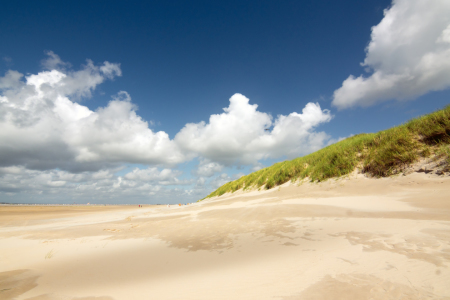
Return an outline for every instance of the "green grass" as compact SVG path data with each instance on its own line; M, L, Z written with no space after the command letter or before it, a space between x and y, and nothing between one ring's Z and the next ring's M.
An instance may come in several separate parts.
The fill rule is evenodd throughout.
M305 156L289 161L285 161L242 177L237 180L227 183L206 197L220 196L228 192L234 192L241 189L263 188L269 189L289 181L301 180L307 178L313 182L320 182L331 178L335 178L349 174L359 167L362 172L374 177L384 177L393 175L398 173L421 157L427 157L431 155L445 157L450 165L450 105L443 109L427 115L411 120L405 124L377 133L367 134L360 134L353 136Z

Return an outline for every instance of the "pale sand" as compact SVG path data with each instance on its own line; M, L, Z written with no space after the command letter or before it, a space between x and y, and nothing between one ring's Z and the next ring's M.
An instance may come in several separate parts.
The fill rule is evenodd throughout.
M0 207L0 299L279 299L284 300L307 299L450 299L450 176L441 177L416 173L387 179L370 179L360 176L317 184L304 183L300 186L290 184L268 191L239 192L188 206L151 206L143 207Z

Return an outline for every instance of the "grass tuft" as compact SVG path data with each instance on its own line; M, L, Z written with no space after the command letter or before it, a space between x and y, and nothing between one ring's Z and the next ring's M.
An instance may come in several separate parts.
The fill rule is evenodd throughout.
M45 259L51 259L54 255L55 254L53 250L53 249L47 253L45 257Z
M370 151L364 163L363 172L368 173L376 177L384 177L392 175L399 172L405 167L417 160L419 156L416 150L418 146L418 142L413 139L410 133L405 126L399 126L383 132L376 134L369 146Z

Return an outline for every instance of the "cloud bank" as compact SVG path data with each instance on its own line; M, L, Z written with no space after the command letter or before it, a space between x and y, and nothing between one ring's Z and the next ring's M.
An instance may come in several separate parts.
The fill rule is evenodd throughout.
M0 193L58 194L77 195L84 198L95 195L102 197L124 195L197 195L209 180L212 185L231 179L225 174L212 178L226 167L251 165L258 168L262 159L287 157L291 158L314 151L326 145L330 138L325 132L316 132L316 127L333 119L330 112L322 109L318 103L308 103L301 112L273 117L268 113L257 111L258 106L241 94L234 94L222 114L210 115L209 122L187 123L172 140L165 131L153 132L148 123L137 114L137 106L132 103L130 95L123 90L114 95L106 106L91 110L79 100L91 98L94 90L106 80L113 80L122 74L119 64L107 62L97 65L89 60L76 72L55 53L48 51L48 58L42 61L43 71L25 76L17 71L9 70L0 80ZM183 172L176 169L178 164L197 159L199 163L196 169L191 171L193 178L179 179ZM121 176L115 174L129 164L141 165ZM179 188L166 188L173 185ZM186 188L190 184L192 189Z
M372 73L367 77L362 75L358 77L351 75L343 82L342 87L334 92L332 104L340 109L344 109L355 106L367 106L391 99L404 100L413 99L428 92L446 89L450 87L450 1L444 0L394 0L391 7L384 11L384 17L380 23L372 28L371 40L366 50L366 57L362 65Z
M182 186L192 183L189 181L177 179L181 172L166 169L160 170L150 167L146 169L136 169L123 176L116 176L114 169L92 172L72 173L56 169L43 171L31 170L21 167L0 167L0 201L36 202L77 203L81 202L104 203L130 203L148 202L153 198L159 202L174 203L190 201L198 200L199 194L179 188L169 188L176 186Z

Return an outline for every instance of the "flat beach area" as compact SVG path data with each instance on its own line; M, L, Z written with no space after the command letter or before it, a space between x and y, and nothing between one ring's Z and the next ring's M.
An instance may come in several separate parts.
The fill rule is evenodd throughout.
M0 206L0 299L85 299L206 299L278 299L282 300L359 299L450 299L450 177L414 173L410 175L379 179L372 179L359 175L318 183L291 183L266 191L240 191L188 205L128 206Z

